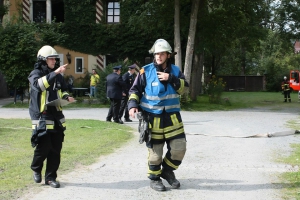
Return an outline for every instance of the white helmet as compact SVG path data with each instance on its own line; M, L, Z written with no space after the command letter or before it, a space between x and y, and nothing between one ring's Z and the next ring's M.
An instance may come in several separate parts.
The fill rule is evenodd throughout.
M288 77L284 76L284 80L288 79L286 78Z
M54 48L48 45L46 45L42 47L38 52L37 56L38 60L42 60L47 61L45 60L49 57L53 57L58 58L59 56Z
M167 52L172 53L172 49L170 45L166 40L162 39L157 39L159 40L156 40L154 44L150 50L149 49L149 53L153 53L154 54L162 52Z

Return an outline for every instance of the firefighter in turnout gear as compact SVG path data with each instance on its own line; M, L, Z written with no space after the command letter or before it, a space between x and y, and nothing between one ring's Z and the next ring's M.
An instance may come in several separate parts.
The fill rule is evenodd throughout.
M128 110L131 117L135 118L135 113L142 111L143 115L149 122L147 129L139 127L139 131L147 131L146 135L151 133L150 138L146 140L146 145L148 149L148 177L150 180L150 187L157 191L165 191L166 189L162 182L161 178L165 179L171 186L171 188L176 189L180 187L180 182L177 180L173 171L177 169L183 160L186 150L186 139L182 119L180 113L180 100L179 95L184 92L184 88L189 86L183 75L177 66L171 64L170 58L172 54L172 48L166 40L162 39L158 39L149 52L154 54L154 59L153 63L147 65L142 68L129 92ZM167 147L167 152L163 156L163 148L166 143Z
M284 80L281 85L284 96L284 102L287 102L287 98L290 103L291 101L290 92L289 79L288 81L286 76L284 76Z
M61 185L56 181L57 173L60 163L60 155L64 138L65 124L65 119L60 105L53 106L45 105L49 102L59 99L64 99L74 103L74 98L69 96L67 92L67 86L61 73L65 72L67 64L59 66L59 62L58 55L55 49L50 46L46 45L39 50L37 56L37 61L34 66L33 70L28 77L30 85L30 99L29 112L32 122L32 135L31 142L33 147L35 147L31 168L33 171L33 178L36 183L40 183L43 179L41 174L44 160L47 160L45 174L45 184L58 189Z

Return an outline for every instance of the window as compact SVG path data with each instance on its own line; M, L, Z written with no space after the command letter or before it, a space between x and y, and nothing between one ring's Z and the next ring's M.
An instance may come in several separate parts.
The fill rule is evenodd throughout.
M119 2L108 2L107 7L107 23L120 23L120 6Z
M32 18L34 22L40 23L42 22L46 22L46 1L33 1L32 8L33 6L33 18Z
M51 18L53 22L55 20L56 23L63 22L64 22L64 4L63 0L52 0L52 16Z
M50 1L42 0L32 0L31 8L32 10L32 21L39 23L46 22L48 22L49 23L53 21L58 22L64 22L64 4L63 0L48 0Z
M84 64L83 60L83 57L75 57L75 73L83 73L83 67L84 69L83 62Z

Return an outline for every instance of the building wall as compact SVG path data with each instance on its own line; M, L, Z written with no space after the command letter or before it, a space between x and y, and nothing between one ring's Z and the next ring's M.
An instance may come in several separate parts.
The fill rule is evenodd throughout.
M92 69L95 68L96 61L96 57L82 53L74 51L69 50L59 46L54 46L54 47L58 54L63 54L63 63L60 64L65 64L67 63L67 59L66 55L69 53L71 56L71 64L68 65L66 70L64 74L66 76L72 75L75 79L82 77L84 77L87 72L90 73L91 73ZM82 57L83 59L83 73L76 73L75 66L75 58L78 57Z

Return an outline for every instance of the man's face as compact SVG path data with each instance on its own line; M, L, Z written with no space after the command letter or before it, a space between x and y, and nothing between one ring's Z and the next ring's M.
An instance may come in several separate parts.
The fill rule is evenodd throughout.
M46 60L46 62L49 68L52 69L54 68L56 61L57 60L53 57L48 57Z
M132 75L135 71L135 69L129 68L130 75L131 73Z
M161 53L156 53L155 56L155 60L158 65L164 64L169 57L169 54L166 52L159 52Z
M96 71L94 70L91 71L93 72L91 73L96 74Z

